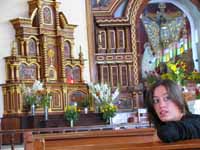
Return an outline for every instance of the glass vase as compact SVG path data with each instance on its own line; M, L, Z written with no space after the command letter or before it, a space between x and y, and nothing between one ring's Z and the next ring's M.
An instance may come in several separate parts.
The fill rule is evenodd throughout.
M70 121L70 127L73 128L74 126L74 120L72 118Z
M111 116L109 119L109 124L112 125L113 125L113 118Z
M44 108L44 112L45 120L48 120L48 106L45 106Z
M85 107L84 109L84 113L87 114L88 114L88 107Z
M31 115L34 116L35 116L35 104L32 104L31 107Z

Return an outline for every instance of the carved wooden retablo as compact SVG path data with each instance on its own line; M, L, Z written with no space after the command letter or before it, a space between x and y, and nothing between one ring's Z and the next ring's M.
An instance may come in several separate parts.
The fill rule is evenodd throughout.
M11 22L16 32L16 39L13 44L11 56L5 57L6 64L7 78L6 82L3 86L4 106L4 115L13 114L20 114L24 112L24 100L19 86L24 83L28 86L32 86L34 80L41 80L48 91L52 93L53 97L50 106L50 112L63 112L65 106L69 104L73 100L77 101L82 100L88 93L88 87L84 83L82 77L82 73L84 62L83 56L80 49L79 58L73 58L74 40L73 32L76 26L68 23L67 19L63 13L58 11L59 3L54 0L50 1L42 0L32 0L28 1L29 9L29 18L18 18L11 20ZM44 111L40 107L36 112Z

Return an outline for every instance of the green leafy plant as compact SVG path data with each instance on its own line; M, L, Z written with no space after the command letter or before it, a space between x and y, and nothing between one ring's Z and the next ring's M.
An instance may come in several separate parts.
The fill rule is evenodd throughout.
M79 116L79 111L78 111L76 106L72 105L69 105L65 107L65 109L64 116L67 121L69 121L73 120L74 122L78 120Z
M90 106L90 96L92 95L89 95L85 97L84 98L80 103L79 105L81 105L79 106L85 108Z
M172 62L168 62L167 64L168 72L161 75L161 78L164 79L169 79L173 80L182 85L183 85L185 80L187 79L188 75L189 75L187 71L187 67L186 63L180 60L178 60L178 61L174 63Z
M40 99L41 97L40 102L40 104L43 108L47 106L48 108L50 106L50 102L52 98L51 94L46 91L48 90L44 90L41 92Z
M100 112L101 112L103 116L102 116L105 121L109 122L109 119L115 116L115 115L117 111L117 106L116 106L112 104L106 103L100 106Z
M198 84L199 82L200 84L200 72L198 72L195 70L190 73L189 74L187 78L189 81L192 81Z
M34 83L33 83L32 87L27 86L24 84L22 84L20 88L21 88L21 91L25 101L25 104L30 106L34 104L35 105L36 105L40 102L38 100L39 92L43 90L43 83L37 80L36 79Z

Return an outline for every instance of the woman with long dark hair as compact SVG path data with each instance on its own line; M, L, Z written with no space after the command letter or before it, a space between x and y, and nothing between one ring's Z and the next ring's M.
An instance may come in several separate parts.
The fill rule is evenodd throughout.
M157 134L160 139L165 142L171 142L181 140L191 139L196 138L200 138L200 115L191 114L189 111L188 107L183 97L181 89L175 82L171 80L166 79L164 80L158 80L150 89L148 95L148 99L146 99L146 106L148 110L149 114L150 121L152 122L157 130Z

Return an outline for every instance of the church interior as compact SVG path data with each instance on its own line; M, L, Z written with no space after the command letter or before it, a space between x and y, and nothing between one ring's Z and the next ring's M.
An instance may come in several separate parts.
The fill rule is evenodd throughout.
M183 143L175 143L170 146L162 143L154 143L154 136L155 131L153 123L149 120L145 102L148 101L148 90L157 78L168 78L175 81L182 88L182 92L191 112L200 115L200 19L200 0L194 0L78 0L70 2L65 0L17 0L7 1L3 0L0 5L1 11L0 20L0 66L2 70L0 81L0 149L7 147L13 150L19 145L26 150L80 150L85 149L90 150L97 149L136 149L140 150L153 148L174 149L182 149L199 148L198 140L186 141L191 146L187 146Z

